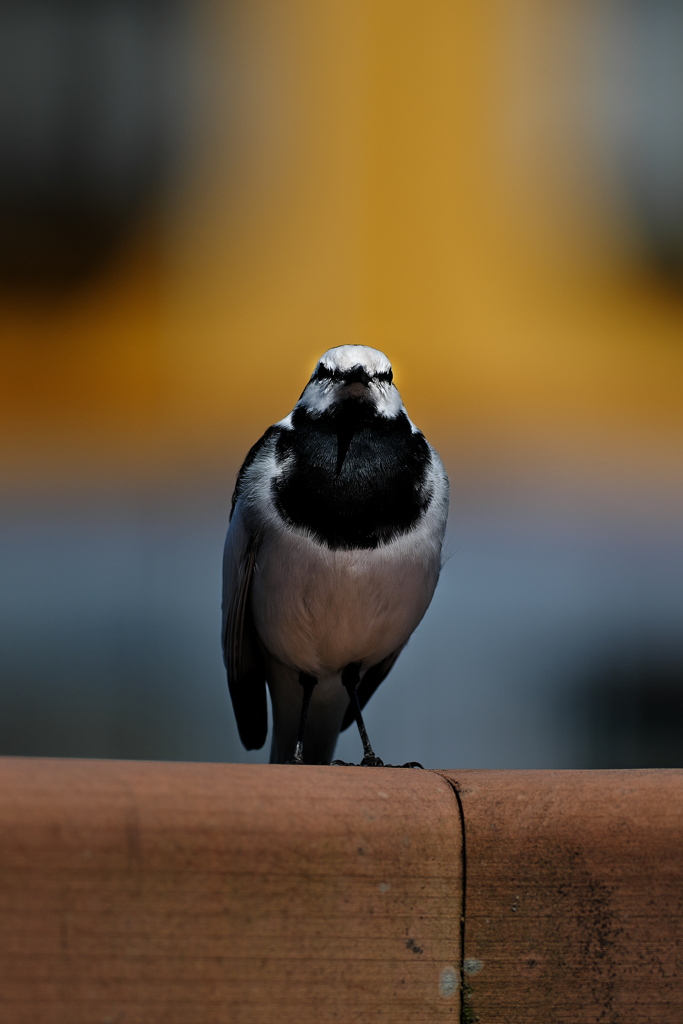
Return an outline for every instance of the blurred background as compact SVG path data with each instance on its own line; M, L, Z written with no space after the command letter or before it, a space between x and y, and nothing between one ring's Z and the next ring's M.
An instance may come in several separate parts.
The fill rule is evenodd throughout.
M425 0L420 5L399 0L4 0L0 5L0 754L267 761L267 751L244 753L233 723L219 646L220 554L236 470L251 442L292 407L320 353L334 344L365 343L387 351L410 415L442 453L453 484L447 560L432 607L393 672L367 708L374 747L389 761L419 760L429 767L591 768L683 766L683 0ZM337 755L358 761L360 740L346 732Z

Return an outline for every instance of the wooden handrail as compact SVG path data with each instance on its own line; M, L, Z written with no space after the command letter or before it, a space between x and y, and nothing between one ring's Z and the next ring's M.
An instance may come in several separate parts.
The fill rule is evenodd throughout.
M444 773L458 788L464 818L465 912L463 1017L467 1020L537 1024L582 1024L587 1021L620 1024L683 1024L683 771L625 771L473 771Z
M0 1021L10 1024L270 1024L394 1024L442 1021L655 1024L683 1022L683 772L431 772L414 770L193 764L0 758Z

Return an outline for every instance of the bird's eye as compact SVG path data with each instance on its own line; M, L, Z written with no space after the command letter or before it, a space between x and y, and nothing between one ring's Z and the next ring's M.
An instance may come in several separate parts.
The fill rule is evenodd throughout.
M323 380L338 380L342 379L342 375L338 369L331 369L323 364L319 364L312 377L312 380L318 381Z
M393 381L393 374L392 370L387 370L389 371L380 372L375 375L375 379L379 381L384 382L391 384Z

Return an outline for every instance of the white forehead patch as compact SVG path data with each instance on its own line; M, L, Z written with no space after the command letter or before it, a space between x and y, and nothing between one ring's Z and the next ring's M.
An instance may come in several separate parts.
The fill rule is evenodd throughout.
M370 376L391 371L391 364L386 356L380 351L370 347L357 345L345 345L330 349L322 355L319 362L331 370L337 370L343 373L359 365L363 367Z
M343 374L360 365L369 376L367 399L374 405L377 415L392 420L405 411L399 392L390 380L391 364L381 351L365 346L347 345L333 348L324 353L318 364L330 371ZM342 398L345 390L343 380L326 378L320 379L314 373L296 406L306 409L309 415L317 417L329 412ZM291 427L291 422L286 420L280 424L284 427ZM418 431L409 419L413 432Z

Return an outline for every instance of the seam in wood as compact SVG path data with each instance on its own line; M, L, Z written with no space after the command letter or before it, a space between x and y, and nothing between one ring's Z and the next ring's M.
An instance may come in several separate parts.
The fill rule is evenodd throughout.
M471 1024L472 1018L472 1012L466 1000L467 993L464 966L465 954L466 905L467 891L467 853L465 819L463 803L457 782L438 771L435 773L442 777L454 795L458 811L461 831L461 899L460 922L459 1005L459 1024Z

